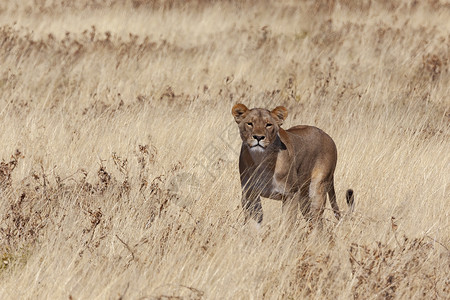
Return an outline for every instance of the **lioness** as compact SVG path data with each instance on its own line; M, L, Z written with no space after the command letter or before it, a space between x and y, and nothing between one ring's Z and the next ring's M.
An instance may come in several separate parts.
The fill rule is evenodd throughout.
M285 130L280 127L287 116L287 111L285 107L279 106L271 111L260 108L248 109L244 104L235 104L232 109L232 113L239 128L242 141L239 163L239 167L242 190L242 204L245 214L245 221L252 217L259 225L263 219L263 214L260 196L282 201L282 208L283 214L291 224L296 221L298 207L306 219L321 222L322 216L326 202L327 193L336 218L340 220L340 212L336 200L333 178L337 160L337 153L336 146L332 138L323 131L316 127L303 125L295 126ZM350 188L346 194L348 206L353 207L353 192Z

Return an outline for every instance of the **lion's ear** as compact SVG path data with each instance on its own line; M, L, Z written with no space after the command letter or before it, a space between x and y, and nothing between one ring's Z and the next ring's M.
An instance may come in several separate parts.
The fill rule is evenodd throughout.
M235 104L232 109L232 113L235 119L236 123L240 123L242 119L244 114L248 111L248 109L245 105L238 103L239 104Z
M280 121L278 121L278 125L282 125L286 118L287 118L288 112L286 108L282 106L279 106L277 107L270 112Z

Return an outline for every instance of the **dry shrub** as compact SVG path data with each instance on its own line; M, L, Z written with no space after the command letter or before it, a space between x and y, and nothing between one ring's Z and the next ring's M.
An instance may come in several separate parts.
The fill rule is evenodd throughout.
M105 199L114 199L118 201L125 201L129 196L132 188L129 175L128 160L120 157L116 153L112 153L112 161L122 177L120 180L111 174L101 162L95 175L97 179L90 183L87 179L88 173L83 169L63 179L57 174L48 174L41 165L38 170L32 170L29 175L22 180L18 186L12 186L11 176L19 161L23 157L20 151L16 150L9 163L1 162L2 194L7 202L3 204L6 210L1 213L0 246L6 257L10 253L17 253L36 244L44 231L48 227L53 228L66 217L67 208L61 210L61 207L67 205L67 199L74 199L76 205L80 207L86 221L82 233L88 237L85 242L86 245L92 245L95 231L98 225L105 222L102 207ZM149 187L151 191L146 191L145 183L149 172L147 162L153 162L156 156L156 148L147 145L143 146L139 145L139 152L135 153L140 164L140 183L139 188L143 197L149 192L149 196L157 203L154 208L155 212L149 214L155 216L165 213L168 202L167 195L168 191L164 189L163 175L154 178ZM102 232L106 232L108 226L104 225ZM99 239L93 245L99 247Z
M430 79L428 80L434 81L438 80L438 79L442 73L448 73L449 69L448 70L450 55L449 57L450 53L446 54L448 55L439 56L435 54L427 54L422 57L422 64L419 71L425 79Z
M4 190L11 186L11 176L13 171L16 167L19 161L19 159L24 158L21 152L17 149L13 155L11 155L11 159L8 163L4 161L0 162L0 190Z
M445 279L436 277L436 267L424 266L423 262L428 259L432 251L433 247L432 243L424 238L417 238L410 240L404 236L401 247L390 247L378 241L375 247L371 247L364 245L352 244L349 249L351 266L353 276L358 280L352 291L354 298L358 299L368 297L375 295L380 298L385 299L391 299L399 297L404 289L413 288L418 289L418 293L422 293L420 297L429 298L439 298L444 292L442 288ZM430 295L431 292L434 296Z
M324 289L319 293L324 297L338 297L340 294L333 290L331 285L328 289L327 285L319 286L325 282L333 282L339 275L339 270L340 268L333 263L330 254L322 253L318 255L311 252L312 251L307 251L300 256L296 262L294 271L293 272L290 285L290 290L288 293L289 297L312 297L317 296L317 290Z

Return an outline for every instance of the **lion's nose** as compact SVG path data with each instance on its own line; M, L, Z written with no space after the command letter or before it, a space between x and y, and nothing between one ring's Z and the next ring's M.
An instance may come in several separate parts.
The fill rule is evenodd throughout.
M265 136L252 135L254 136L252 137L258 141L258 142L266 138L265 137Z

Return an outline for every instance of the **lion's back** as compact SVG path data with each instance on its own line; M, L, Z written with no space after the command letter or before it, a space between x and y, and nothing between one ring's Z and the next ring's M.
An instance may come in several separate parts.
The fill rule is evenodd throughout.
M296 125L286 130L287 132L300 136L306 137L308 136L317 138L327 134L325 132L318 128L313 126L305 125Z
M331 137L327 133L320 129L314 126L304 125L298 125L285 130L292 135L291 139L293 143L294 148L303 151L319 153L326 157L329 156L336 157L337 153L336 145Z

